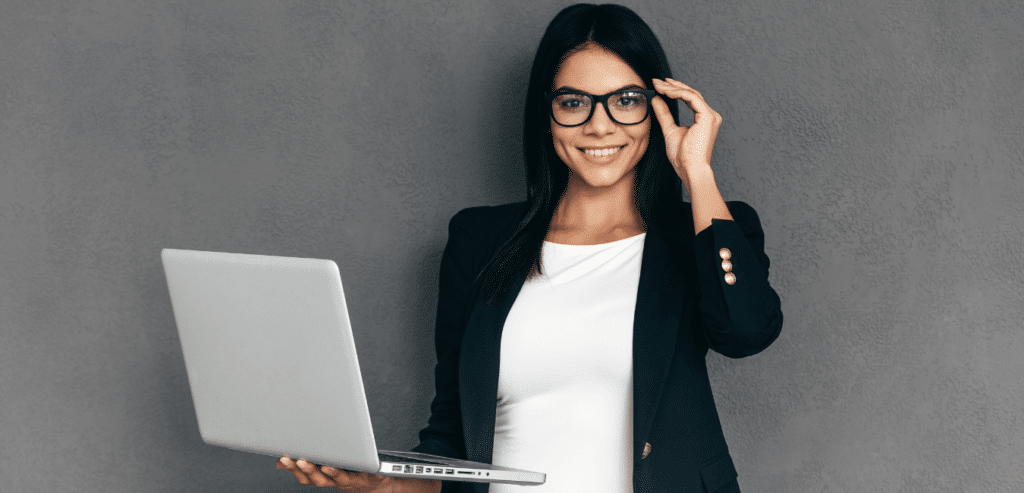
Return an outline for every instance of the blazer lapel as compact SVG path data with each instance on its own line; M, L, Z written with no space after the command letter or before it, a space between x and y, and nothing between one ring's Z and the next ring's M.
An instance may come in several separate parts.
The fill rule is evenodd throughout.
M633 421L634 463L640 460L670 367L675 349L685 289L685 284L679 280L680 266L673 264L674 253L666 238L649 231L645 240L633 327Z
M461 347L459 369L459 387L464 436L468 460L491 463L492 455L500 356L500 346L502 330L506 319L524 281L510 287L503 297L490 305L485 304L482 295L478 297L468 319Z

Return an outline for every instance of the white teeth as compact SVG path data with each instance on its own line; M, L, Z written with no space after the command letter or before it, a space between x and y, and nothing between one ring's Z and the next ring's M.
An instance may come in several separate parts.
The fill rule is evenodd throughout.
M607 156L615 153L619 151L621 147L616 148L602 149L598 150L590 149L584 149L584 152L588 154L588 155L600 157Z

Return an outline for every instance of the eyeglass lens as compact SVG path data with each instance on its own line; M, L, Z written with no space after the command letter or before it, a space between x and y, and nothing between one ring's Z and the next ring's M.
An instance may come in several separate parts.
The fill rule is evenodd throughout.
M612 120L618 123L627 125L641 123L647 116L648 102L644 94L638 92L624 91L610 95L607 100L607 110ZM595 103L592 97L587 95L569 93L556 95L552 101L552 112L556 122L561 125L570 126L578 125L587 121L591 115L591 110Z

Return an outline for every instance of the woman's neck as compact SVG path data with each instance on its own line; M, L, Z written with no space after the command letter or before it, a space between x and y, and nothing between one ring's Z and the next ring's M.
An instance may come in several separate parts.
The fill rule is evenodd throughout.
M595 244L611 242L638 235L647 230L636 206L634 191L635 171L629 178L609 187L591 187L571 175L566 189L559 201L550 224L546 240L554 243L571 244Z

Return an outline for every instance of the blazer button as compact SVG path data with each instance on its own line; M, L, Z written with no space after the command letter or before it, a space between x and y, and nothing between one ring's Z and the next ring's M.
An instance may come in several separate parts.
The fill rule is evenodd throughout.
M731 272L727 272L724 277L725 282L730 285L731 285L735 284L736 280L736 278L735 274Z
M651 451L651 444L645 442L644 450L643 450L642 454L641 459L645 459L649 454Z
M732 263L728 260L723 260L721 265L724 272L729 272L732 270Z
M727 248L721 248L719 252L720 257L724 260L727 260L731 258L731 251Z

